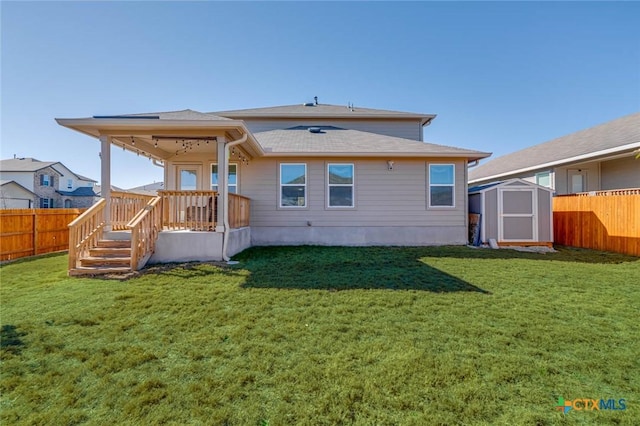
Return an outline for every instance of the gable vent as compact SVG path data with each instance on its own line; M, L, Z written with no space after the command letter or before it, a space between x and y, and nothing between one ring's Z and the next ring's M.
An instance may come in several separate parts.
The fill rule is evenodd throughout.
M309 132L314 133L319 133L321 132L321 128L319 127L309 127L308 130Z

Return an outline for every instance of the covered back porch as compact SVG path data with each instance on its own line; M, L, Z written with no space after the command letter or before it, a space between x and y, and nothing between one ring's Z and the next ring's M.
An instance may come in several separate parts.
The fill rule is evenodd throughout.
M253 157L262 153L262 149L245 127L243 122L190 111L145 115L96 117L80 119L57 119L59 124L100 139L102 198L69 226L69 275L76 275L133 271L141 268L148 262L166 262L208 260L228 260L230 256L250 245L250 199L229 191L229 161L248 163ZM156 196L111 190L111 148L121 148L147 158L164 169L165 190L158 191ZM204 178L203 164L212 164L216 171L214 182ZM194 170L200 170L197 184L191 180Z

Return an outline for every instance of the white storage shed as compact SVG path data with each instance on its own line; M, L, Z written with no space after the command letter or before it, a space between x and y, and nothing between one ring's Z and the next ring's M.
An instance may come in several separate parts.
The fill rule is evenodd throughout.
M553 190L521 179L506 180L468 188L470 216L479 213L479 240L483 243L488 243L490 239L495 239L499 245L544 245L551 246L553 242L553 221L552 204Z

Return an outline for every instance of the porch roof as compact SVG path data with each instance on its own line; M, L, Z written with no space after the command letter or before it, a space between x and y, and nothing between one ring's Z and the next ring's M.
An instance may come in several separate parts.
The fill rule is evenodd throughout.
M55 119L58 124L96 138L103 136L111 136L114 143L130 151L141 153L160 160L165 160L173 156L176 151L174 142L167 143L167 139L172 138L176 141L188 139L198 139L222 136L229 140L236 140L247 133L248 137L243 147L249 156L259 156L263 154L263 149L246 127L243 121L236 120L191 110L133 114L95 116L83 118ZM164 141L158 144L160 137Z
M488 157L489 153L436 144L348 129L344 129L332 126L314 126L319 132L312 132L308 126L298 126L293 128L255 133L255 137L264 148L266 156L341 156L360 157L383 156L432 157L460 157L472 160Z

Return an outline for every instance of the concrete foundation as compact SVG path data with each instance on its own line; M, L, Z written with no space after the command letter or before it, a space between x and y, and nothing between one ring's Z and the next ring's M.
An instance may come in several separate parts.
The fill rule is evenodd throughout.
M258 227L252 226L251 231L251 243L256 246L275 245L316 245L339 246L419 246L442 245L462 245L467 244L466 226L410 227Z
M147 263L164 263L177 262L200 261L222 261L222 250L223 234L215 232L175 231L165 232L159 232L155 251Z
M229 234L229 239L227 249L227 255L230 257L250 247L251 247L251 227L243 227L245 228L232 229Z
M148 263L164 263L198 261L222 261L223 241L223 233L215 232L173 231L165 231L158 234L158 239L156 243L156 248ZM230 231L227 252L229 258L251 246L251 229L247 226L246 228L234 229Z

